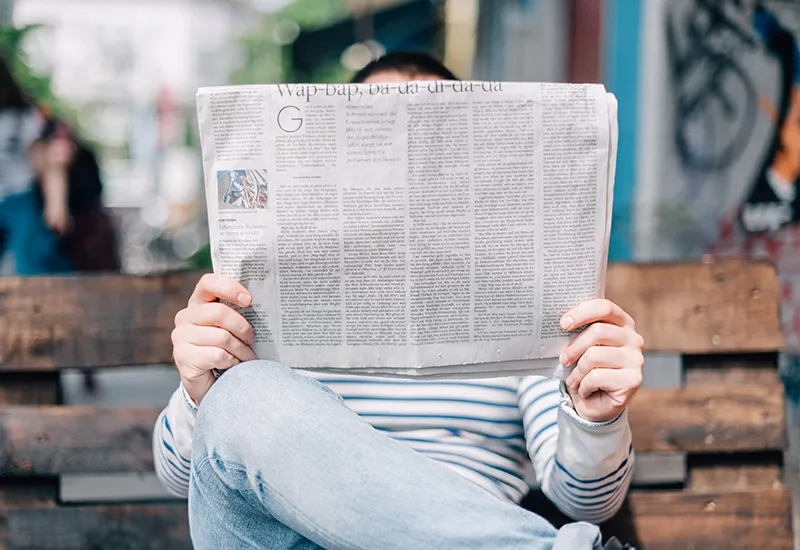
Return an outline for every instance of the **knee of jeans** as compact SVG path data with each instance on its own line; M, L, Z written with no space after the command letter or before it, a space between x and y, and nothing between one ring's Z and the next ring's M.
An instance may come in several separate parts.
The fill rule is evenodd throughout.
M309 380L305 380L285 366L271 361L251 361L235 366L222 375L204 398L199 408L195 426L195 441L203 443L206 448L231 448L254 437L264 437L266 431L281 433L298 415L303 414L302 403L307 400L304 394L314 388Z

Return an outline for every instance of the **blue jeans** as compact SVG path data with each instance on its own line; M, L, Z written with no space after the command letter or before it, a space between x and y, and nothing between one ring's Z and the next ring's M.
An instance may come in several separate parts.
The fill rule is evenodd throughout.
M453 549L599 550L601 538L597 527L584 523L569 524L558 531L542 518L510 502L500 500L444 466L376 430L345 406L340 397L317 382L274 362L254 361L237 366L223 375L202 402L196 419L189 498L189 511L192 540L197 550L280 549L448 550Z
M61 273L71 271L71 264L59 245L58 237L45 225L42 210L33 192L27 192L0 198L0 258L7 250L12 253L17 274L25 276Z

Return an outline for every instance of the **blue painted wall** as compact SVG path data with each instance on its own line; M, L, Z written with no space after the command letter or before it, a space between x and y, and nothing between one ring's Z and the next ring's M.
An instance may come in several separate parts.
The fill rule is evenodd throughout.
M626 261L632 258L634 242L634 216L637 143L637 116L640 46L640 32L643 0L606 0L605 17L605 81L607 89L616 95L619 105L619 144L616 174L615 191L609 259L615 261Z

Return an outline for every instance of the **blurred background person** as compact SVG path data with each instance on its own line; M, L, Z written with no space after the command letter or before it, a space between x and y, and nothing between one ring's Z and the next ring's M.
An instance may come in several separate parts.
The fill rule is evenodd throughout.
M33 150L40 146L45 150L54 143L62 143L68 156L64 170L67 182L67 190L68 224L63 231L59 231L61 249L68 258L74 270L80 272L119 271L120 265L115 224L101 202L103 189L99 166L94 152L76 136L67 125L60 121L51 118L45 125L41 136ZM46 183L40 176L34 189L40 209L47 215Z
M72 265L60 245L59 237L67 233L71 225L68 204L68 185L67 168L74 154L73 144L68 140L55 137L48 140L40 140L45 123L44 117L29 101L12 75L8 64L0 57L0 257L7 251L12 254L15 272L20 275L32 275L70 271ZM42 201L37 200L35 189L37 176L40 183Z

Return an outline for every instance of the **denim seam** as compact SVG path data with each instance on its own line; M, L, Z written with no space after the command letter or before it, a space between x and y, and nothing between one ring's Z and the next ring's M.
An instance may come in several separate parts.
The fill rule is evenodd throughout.
M263 495L265 486L271 492L273 497L279 500L293 515L312 527L324 536L340 545L351 548L357 548L356 546L335 536L326 530L320 527L287 501L273 488L266 482L259 471L255 475L259 490ZM200 463L209 462L213 459L218 465L223 465L228 469L236 470L247 477L247 470L241 465L225 461L214 452L211 456L207 457Z
M201 469L208 465L211 461L210 457L206 456L201 459L199 463L193 462L192 466L192 470L193 484L197 487L197 491L203 493L202 484L198 483L198 475ZM204 499L209 497L203 496ZM256 546L257 549L261 546ZM190 527L191 525L191 518L190 520Z

